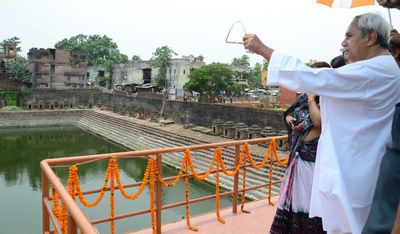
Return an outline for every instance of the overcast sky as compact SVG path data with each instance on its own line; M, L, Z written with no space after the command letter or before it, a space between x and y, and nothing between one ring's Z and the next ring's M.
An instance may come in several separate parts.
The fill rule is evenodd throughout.
M379 12L388 19L388 10L377 5L351 9L331 8L315 3L316 0L247 0L243 1L229 0L203 0L199 1L181 0L116 0L112 1L98 0L1 0L0 41L17 35L21 40L21 46L25 55L31 47L48 48L53 48L56 42L79 34L94 35L92 34L106 35L111 38L118 44L120 51L129 56L137 55L146 60L150 58L157 47L167 45L178 53L178 57L185 55L203 55L206 63L217 62L230 63L234 57L240 57L244 54L249 55L252 65L256 62L262 62L262 58L253 54L246 53L241 45L225 44L225 38L233 22L241 19L247 32L258 34L263 41L274 49L299 57L305 62L311 59L323 60L328 61L339 53L346 28L355 15L366 12ZM400 29L400 10L391 10L393 27Z

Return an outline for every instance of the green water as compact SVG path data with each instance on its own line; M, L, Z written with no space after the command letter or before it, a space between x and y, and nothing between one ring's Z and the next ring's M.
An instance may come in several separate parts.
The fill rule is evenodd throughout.
M41 233L41 181L39 164L41 160L48 158L128 151L129 150L106 140L98 136L82 130L74 126L53 126L51 127L19 128L11 129L0 129L0 234L7 234ZM84 190L101 188L104 179L107 162L94 162L78 166L78 170L82 189ZM118 160L121 177L124 184L133 183L142 179L148 161L140 157L135 159L124 159ZM134 201L127 200L121 196L119 191L116 191L116 215L128 213L149 208L149 190L147 189ZM150 227L150 214L116 221L116 234ZM92 220L108 217L110 211L108 194L107 192L102 201L98 206L91 208L80 206L85 214ZM163 204L170 204L184 200L184 184L181 180L174 188L163 189ZM207 184L190 181L190 198L195 198L215 194L215 188ZM191 216L215 210L215 201L211 200L190 205ZM176 208L165 210L162 217L164 223L182 219L185 215L185 206ZM57 168L56 172L65 184L68 173L68 168ZM100 233L110 233L110 227L109 223L95 225ZM177 175L177 171L168 167L163 167L163 176ZM221 198L221 207L227 207L232 203L230 198ZM96 195L85 195L89 201L94 201ZM133 194L137 189L127 189L128 193Z

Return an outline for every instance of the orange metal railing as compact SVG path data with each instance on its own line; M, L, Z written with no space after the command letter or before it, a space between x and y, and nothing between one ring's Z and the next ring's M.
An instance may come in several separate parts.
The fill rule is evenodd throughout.
M157 149L105 154L63 158L46 159L41 162L42 176L42 219L43 233L51 233L55 231L59 233L77 233L78 229L83 233L98 233L93 224L112 222L111 232L114 233L113 226L114 220L125 218L147 213L152 214L152 223L153 233L161 233L161 210L186 205L187 211L187 224L190 229L196 229L190 226L188 204L216 198L217 203L220 196L232 195L232 212L237 213L239 191L243 195L247 191L267 186L269 190L268 198L271 199L271 185L281 181L272 181L272 172L274 163L286 164L287 159L281 161L276 152L276 141L285 141L287 136L263 138L198 145ZM151 209L137 211L132 213L115 216L112 210L110 217L90 221L76 204L75 198L79 193L79 200L84 194L103 193L109 190L112 198L115 189L123 192L124 188L147 185L151 188ZM71 166L67 189L61 182L51 167L63 165L73 165L92 161L94 160L110 160L109 167L106 174L112 178L106 178L106 182L101 189L80 192L79 187L77 167ZM186 201L161 206L161 186L169 187L181 178L185 179L186 185L191 177L202 180L212 173L216 173L216 194L210 196L189 200L186 192ZM142 182L122 186L118 180L118 167L116 163L116 159L139 157L149 157L147 173ZM165 153L185 152L180 172L176 177L161 178L162 158ZM215 149L212 163L207 172L196 173L191 163L190 151L197 151ZM267 163L270 167L268 181L269 182L250 187L245 187L246 175L246 167L259 168L264 167ZM255 163L251 156L248 145L269 142L269 146L262 163ZM218 179L220 171L233 177L233 191L219 193ZM235 166L231 168L225 168L221 154L221 148L235 147ZM239 190L239 172L242 168L243 172L243 188ZM217 204L217 217L219 221L224 222L219 216L219 209ZM53 225L54 230L50 230L50 219ZM118 181L118 186L114 186L114 179ZM244 199L242 199L241 209L243 210ZM50 197L50 185L53 193ZM60 206L58 197L63 205ZM155 207L152 207L154 203L152 199L155 200ZM114 202L113 197L109 203ZM110 180L110 186L106 185ZM188 174L189 168L192 173ZM166 182L173 180L170 184Z

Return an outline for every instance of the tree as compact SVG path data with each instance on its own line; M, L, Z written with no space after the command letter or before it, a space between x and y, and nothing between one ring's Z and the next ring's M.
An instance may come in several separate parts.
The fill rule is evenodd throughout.
M268 60L264 60L263 63L262 70L268 70L269 61Z
M88 65L105 65L110 63L114 64L121 63L125 63L129 60L127 56L121 53L118 49L118 45L110 38L105 35L102 36L98 35L86 35L80 34L67 39L67 38L60 41L55 44L55 48L62 49L84 51L88 53Z
M6 44L15 44L16 46L16 53L17 51L15 58L11 59L5 62L7 63L9 68L8 79L13 81L20 82L26 82L30 81L30 78L28 68L28 63L25 57L24 57L17 53L22 52L21 47L17 46L21 43L20 38L19 38L15 36L4 40L0 43L0 50L4 49Z
M228 93L235 92L239 92L240 88L234 81L234 73L227 64L215 63L203 66L198 69L194 70L189 76L189 80L184 86L185 89L195 91L201 93L218 94L224 91Z
M249 57L247 55L243 55L239 58L234 58L231 63L231 65L235 66L242 67L246 68L250 66Z
M131 59L131 62L136 62L141 60L140 56L136 55L133 55Z
M3 50L5 48L5 44L11 43L9 44L16 44L16 48L17 52L22 52L21 47L17 46L22 42L20 42L20 38L15 36L14 37L3 40L0 44L0 50Z
M13 81L20 82L26 82L30 81L30 77L28 69L28 61L23 57L19 55L17 55L15 59L11 62L10 62L9 66L10 66L8 78Z
M261 77L262 65L260 63L256 63L250 70L249 78L248 79L249 87L252 88L258 88L260 86L261 82Z
M155 52L152 54L152 58L150 59L150 63L152 67L157 68L159 69L158 74L155 78L156 79L156 83L160 86L165 86L166 82L167 69L170 67L170 58L171 60L173 54L177 56L177 53L167 46L163 46L158 48L157 48Z

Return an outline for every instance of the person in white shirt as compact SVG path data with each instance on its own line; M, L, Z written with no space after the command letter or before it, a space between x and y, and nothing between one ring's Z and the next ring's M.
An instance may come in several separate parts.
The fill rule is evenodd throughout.
M355 16L345 34L345 38L342 43L345 55L352 63L336 69L326 68L314 69L307 66L299 59L281 54L266 45L254 34L246 34L243 38L244 47L262 56L269 61L268 72L268 83L281 85L300 92L310 92L320 96L321 120L321 134L318 146L311 196L310 217L322 217L323 229L329 233L361 233L369 212L379 171L380 162L385 151L385 146L390 140L390 132L395 105L400 99L400 71L394 59L388 51L389 24L378 14L369 13Z

